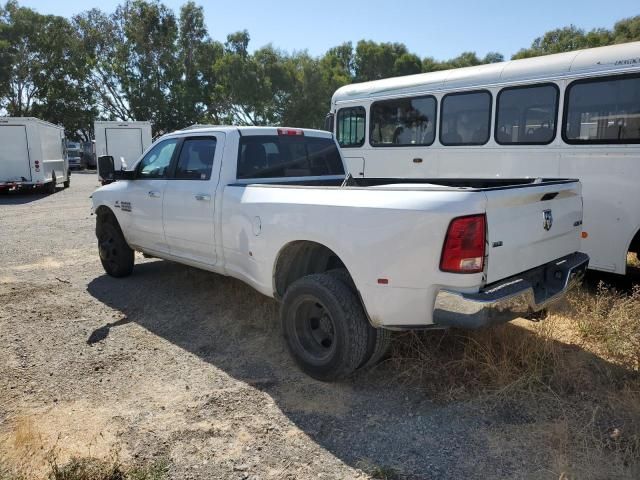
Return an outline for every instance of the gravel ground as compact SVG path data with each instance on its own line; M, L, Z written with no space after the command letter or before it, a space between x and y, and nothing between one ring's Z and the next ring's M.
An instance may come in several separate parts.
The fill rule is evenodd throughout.
M415 479L517 477L537 475L528 451L504 453L493 434L501 421L467 403L436 403L416 389L397 383L394 369L386 365L341 384L321 384L301 374L289 358L277 326L277 304L238 281L165 261L137 257L133 276L119 280L105 276L98 258L89 198L97 183L95 174L73 174L70 188L47 197L39 194L0 196L0 456L8 464L31 461L35 472L42 473L45 452L55 447L61 462L75 455L110 456L116 451L123 462L167 461L170 478L367 478L371 476Z

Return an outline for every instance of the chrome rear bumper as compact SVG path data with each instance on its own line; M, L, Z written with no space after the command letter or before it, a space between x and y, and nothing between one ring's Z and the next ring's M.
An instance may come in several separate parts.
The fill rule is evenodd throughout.
M590 259L585 253L575 253L515 276L489 285L477 293L464 293L443 289L437 294L434 311L434 322L435 326L469 328L478 328L508 322L516 318L540 311L561 298L571 289L582 282Z

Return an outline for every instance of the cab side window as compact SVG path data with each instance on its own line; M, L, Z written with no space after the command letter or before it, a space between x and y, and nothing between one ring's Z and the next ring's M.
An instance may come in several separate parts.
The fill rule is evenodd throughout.
M156 179L165 178L168 172L169 168L178 140L176 139L169 139L159 143L148 152L138 165L137 170L137 177L143 179Z
M216 138L186 138L183 143L178 160L174 179L195 180L209 180L211 177L216 145Z

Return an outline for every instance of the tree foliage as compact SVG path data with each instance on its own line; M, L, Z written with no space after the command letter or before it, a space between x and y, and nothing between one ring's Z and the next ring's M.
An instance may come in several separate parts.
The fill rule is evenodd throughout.
M224 43L212 40L205 24L203 7L189 0L176 13L158 0L125 0L110 14L94 8L68 19L39 13L10 0L0 10L0 110L15 116L33 115L65 126L68 137L89 140L94 119L151 120L156 134L198 123L227 123L257 125L284 124L306 127L321 127L332 93L338 88L349 83L499 62L505 60L502 54L493 51L482 57L473 52L464 52L452 59L439 61L431 57L420 58L401 43L380 43L368 40L337 45L318 58L303 52L286 53L270 45L252 50L249 31L230 33ZM640 20L639 16L621 20L611 29L583 30L573 25L553 30L535 39L530 47L518 51L512 58L523 58L597 46L640 40Z

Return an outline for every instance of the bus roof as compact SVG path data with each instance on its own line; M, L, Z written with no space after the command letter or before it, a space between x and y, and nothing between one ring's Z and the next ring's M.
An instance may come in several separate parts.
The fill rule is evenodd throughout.
M630 70L640 70L640 41L622 44L503 62L385 79L348 85L340 88L333 95L332 104L351 100L408 94L457 88L462 89L521 81L551 79L584 73L624 72Z

